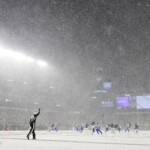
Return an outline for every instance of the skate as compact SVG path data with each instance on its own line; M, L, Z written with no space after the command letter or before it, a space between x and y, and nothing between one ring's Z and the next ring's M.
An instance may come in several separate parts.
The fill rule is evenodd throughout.
M30 140L29 137L29 135L27 135L27 139Z

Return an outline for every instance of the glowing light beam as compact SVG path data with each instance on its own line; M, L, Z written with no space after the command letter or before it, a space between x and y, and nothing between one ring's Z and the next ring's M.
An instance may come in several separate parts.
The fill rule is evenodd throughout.
M43 67L47 66L47 63L43 61L39 60L38 59L37 64L42 67Z
M46 62L41 60L36 60L38 61L35 60L31 57L27 56L24 54L19 52L15 52L8 49L6 49L0 46L0 56L5 58L6 59L13 59L17 61L29 62L33 63L33 62L37 63L38 66L43 67L47 66L47 63Z

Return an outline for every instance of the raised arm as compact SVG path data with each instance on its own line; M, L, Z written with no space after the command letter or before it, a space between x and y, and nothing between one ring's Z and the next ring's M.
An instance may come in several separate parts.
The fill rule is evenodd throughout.
M40 113L40 109L39 107L39 112L36 114L34 114L34 117L37 117Z

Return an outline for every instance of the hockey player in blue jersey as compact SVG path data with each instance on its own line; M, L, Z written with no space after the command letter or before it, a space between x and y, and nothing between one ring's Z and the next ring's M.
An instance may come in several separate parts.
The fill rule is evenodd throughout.
M81 134L82 133L84 129L84 124L82 122L80 129Z
M59 124L55 123L55 130L58 131L58 125Z
M130 130L131 124L129 123L126 124L125 132L129 131L128 132L129 134Z
M105 129L105 133L109 131L109 126L111 125L107 124L109 125L106 125Z
M94 119L91 124L92 128L92 134L95 132L96 126Z
M100 127L97 121L96 127L96 131L99 135L100 132L102 136L102 130L101 132Z
M78 133L79 130L79 126L80 125L76 124L75 129Z
M117 129L119 132L120 134L121 130L121 125L117 125Z
M95 132L96 126L93 125L92 128L92 134Z

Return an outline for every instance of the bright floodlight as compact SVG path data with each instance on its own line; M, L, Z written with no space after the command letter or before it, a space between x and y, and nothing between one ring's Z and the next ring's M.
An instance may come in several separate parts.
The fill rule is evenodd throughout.
M8 50L1 50L1 52L0 52L2 56L9 57L13 58L14 57L14 53L12 51Z
M29 62L34 62L35 61L32 57L28 57L25 59Z
M20 61L25 60L27 59L25 58L27 58L24 54L20 53L17 52L16 54L15 52L14 59L18 60L22 60Z
M13 59L18 60L25 60L26 58L27 57L23 54L18 52L14 52L10 50L1 50L0 52L1 56L5 56L4 57Z
M46 62L39 60L38 59L37 64L42 67L43 67L47 66Z
M10 60L8 59L13 59L18 61L21 62L19 61L28 62L34 63L33 62L38 64L39 66L43 67L47 66L47 63L46 62L41 60L36 60L38 61L35 60L31 57L27 56L24 54L19 52L15 52L11 50L4 48L0 45L0 57L5 57L3 58Z

